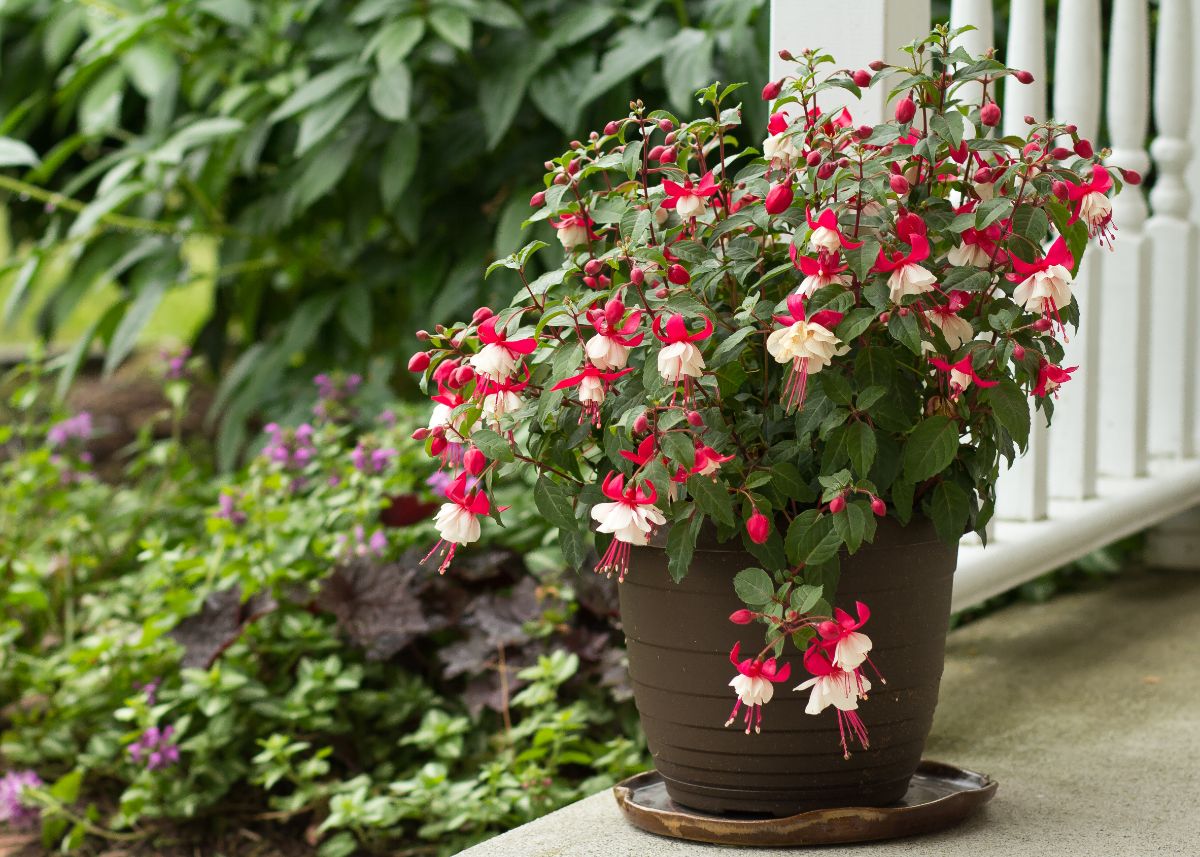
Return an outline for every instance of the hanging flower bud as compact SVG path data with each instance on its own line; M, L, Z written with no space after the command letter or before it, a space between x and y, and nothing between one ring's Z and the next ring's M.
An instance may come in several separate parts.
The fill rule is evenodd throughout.
M878 72L889 66L882 60L876 60L869 63L869 68L873 71Z
M478 325L490 318L494 315L493 311L489 308L487 306L476 309L472 316L472 323Z
M998 105L994 102L989 102L981 107L980 112L980 119L982 124L987 127L995 127L999 125L1001 120L1001 111Z
M883 517L886 513L886 504L882 499L876 496L873 496L870 504L872 512L878 517Z
M767 517L756 509L746 522L746 530L751 540L756 544L763 544L768 540L770 533L770 523Z
M686 416L687 422L694 427L700 427L704 425L704 421L702 415L698 412L693 410L688 412Z
M836 163L827 161L818 169L817 174L818 179L825 180L831 178L836 171L837 167Z
M690 275L686 269L680 264L674 264L668 270L667 278L672 284L679 285L685 285L690 282Z
M765 206L768 213L772 215L780 214L792 205L794 193L790 182L780 182L771 188L766 197Z
M789 51L785 49L782 49L777 52L777 56L782 60L788 62L795 60L793 54Z
M868 125L862 125L857 130L857 136L861 139L868 139L874 133L874 129Z
M1064 147L1060 146L1054 148L1051 153L1052 157L1056 160L1065 160L1071 157L1072 151Z
M782 88L782 81L771 81L764 86L762 92L762 100L769 101L778 97Z
M1039 319L1031 325L1032 329L1038 332L1045 332L1051 330L1053 323L1051 319L1043 317Z
M643 269L639 267L632 267L630 274L630 281L635 285L641 285L644 281L645 277L645 273Z
M751 610L743 608L732 613L729 618L732 623L742 625L748 624L754 620L756 614Z
M607 123L604 128L604 134L610 136L618 133L620 125L615 120Z
M915 116L916 110L916 106L911 96L906 96L898 102L895 109L895 117L896 121L902 124L906 124L912 121Z
M408 370L411 372L423 372L430 366L430 358L427 352L418 352L412 355L408 363Z
M909 181L902 175L892 175L889 180L890 188L896 193L902 195L907 194L911 188Z
M598 259L591 259L585 264L584 269L585 273L590 276L596 276L603 269L604 263Z
M839 495L830 502L829 508L830 512L836 514L841 512L845 509L846 503L844 498L840 495Z
M419 441L423 441L429 437L431 433L429 429L425 427L420 427L412 432L411 436L413 440Z
M1019 70L1015 72L1014 77L1021 83L1027 85L1032 84L1034 80L1034 75L1030 72L1026 70Z
M533 194L530 200L530 206L535 208L543 205L545 201L545 191L540 191Z
M457 368L452 374L450 378L451 386L456 387L461 387L475 379L476 374L473 368L468 365L464 365Z
M477 476L481 474L487 465L487 460L483 453L476 447L473 446L466 450L463 456L463 464L467 472L473 476Z
M853 72L851 76L854 83L861 88L869 86L872 78L870 72L864 69L860 69Z
M434 436L430 442L430 453L432 457L438 457L446 450L447 442L443 436Z
M677 149L673 146L664 148L658 159L660 163L675 163L677 159Z
M663 145L657 145L651 148L647 156L649 160L659 161L665 148Z
M649 421L644 413L635 418L633 425L633 431L637 434L643 434L649 431Z
M1135 186L1140 185L1142 181L1142 177L1140 173L1133 170L1121 169L1120 171L1126 183Z
M673 130L674 126L673 122L669 119L663 118L658 121L658 128L664 132L669 132Z
M1069 197L1069 186L1064 182L1056 179L1052 184L1052 191L1055 197L1063 201L1067 201Z
M1021 344L1015 344L1012 352L1012 356L1015 361L1020 362L1024 360L1026 355L1026 350Z
M822 156L819 151L813 150L808 153L805 158L807 164L811 167L816 167L822 162Z
M1077 155L1082 158L1092 158L1094 155L1094 150L1091 143L1086 139L1081 139L1075 143L1074 150Z

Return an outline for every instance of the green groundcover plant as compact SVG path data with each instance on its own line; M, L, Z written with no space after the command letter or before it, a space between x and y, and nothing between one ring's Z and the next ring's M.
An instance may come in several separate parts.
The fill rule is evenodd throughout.
M6 379L0 460L0 831L40 830L46 848L171 853L192 835L203 851L269 825L325 856L359 853L448 853L580 798L642 768L644 751L634 738L621 652L610 620L616 608L603 588L562 576L545 527L520 486L504 497L511 527L452 575L441 579L418 565L444 483L407 435L412 407L387 410L381 385L348 375L318 375L309 422L265 427L260 451L245 470L216 476L205 448L177 434L191 393L190 362L176 354L164 366L165 413L145 429L119 482L101 481L89 460L102 417L56 412L41 368L17 370Z
M733 86L712 85L698 94L709 115L687 123L635 101L630 111L548 163L543 189L532 198L532 222L551 221L568 256L560 267L531 278L528 264L545 243L537 240L488 269L515 271L514 296L507 308L476 310L468 321L421 332L429 347L411 358L435 404L431 420L416 436L456 476L436 521L440 539L431 554L445 571L459 547L480 537L484 519L504 517L491 492L532 475L537 506L556 528L568 564L585 564L591 524L602 556L594 569L624 579L632 550L663 529L670 574L683 578L702 527L745 547L760 565L731 574L730 585L745 604L730 621L764 625L765 645L745 659L733 648L735 703L727 727L742 713L747 734L761 725L762 707L792 667L777 660L790 640L812 677L796 690L812 689L811 715L834 705L845 752L868 737L855 709L869 688L865 604L852 615L833 603L840 555L873 540L879 517L928 518L949 544L971 529L985 538L1002 459L1013 460L1029 441L1032 402L1045 420L1075 367L1063 366L1063 344L1079 313L1070 285L1091 237L1113 240L1111 193L1138 175L1107 166L1074 126L1026 117L1027 134L1000 138L996 85L1029 85L1032 75L953 45L954 33L943 26L909 47L907 64L845 70L820 51L792 57L791 72L762 90L773 109L761 150L746 147ZM827 110L830 94L885 86L895 117L876 126L856 124L846 110Z

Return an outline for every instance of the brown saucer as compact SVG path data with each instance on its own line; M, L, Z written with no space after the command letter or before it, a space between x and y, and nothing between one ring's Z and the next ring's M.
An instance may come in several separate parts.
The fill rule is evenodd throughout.
M904 798L894 805L879 808L857 807L815 810L784 818L737 818L711 816L677 805L670 799L656 770L637 775L615 786L613 792L620 809L631 824L650 833L697 842L737 846L815 846L891 839L939 831L961 822L993 797L999 785L987 775L924 759L915 774Z

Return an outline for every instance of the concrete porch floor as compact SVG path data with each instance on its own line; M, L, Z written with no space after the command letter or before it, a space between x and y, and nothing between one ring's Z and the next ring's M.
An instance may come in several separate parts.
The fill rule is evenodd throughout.
M1001 786L986 809L953 830L929 836L833 849L825 853L885 857L892 854L976 857L1143 857L1149 855L1200 857L1200 573L1131 570L1113 583L1091 591L1060 596L1045 604L1013 606L951 633L939 708L925 756L991 774ZM462 853L474 857L713 857L726 854L782 855L796 851L722 848L674 841L637 831L624 822L610 793L603 792Z

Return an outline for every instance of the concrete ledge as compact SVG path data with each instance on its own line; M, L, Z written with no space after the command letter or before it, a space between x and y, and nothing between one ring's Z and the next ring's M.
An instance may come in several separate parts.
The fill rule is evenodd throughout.
M956 829L928 837L829 850L839 855L960 855L964 857L1197 857L1200 845L1200 574L1133 571L1100 590L1064 596L1042 605L1016 605L952 633L939 710L926 755L992 774L1001 783L998 795L984 811ZM785 855L795 851L730 849L679 842L635 831L623 821L609 792L603 792L462 853L474 857L713 857L726 854Z

